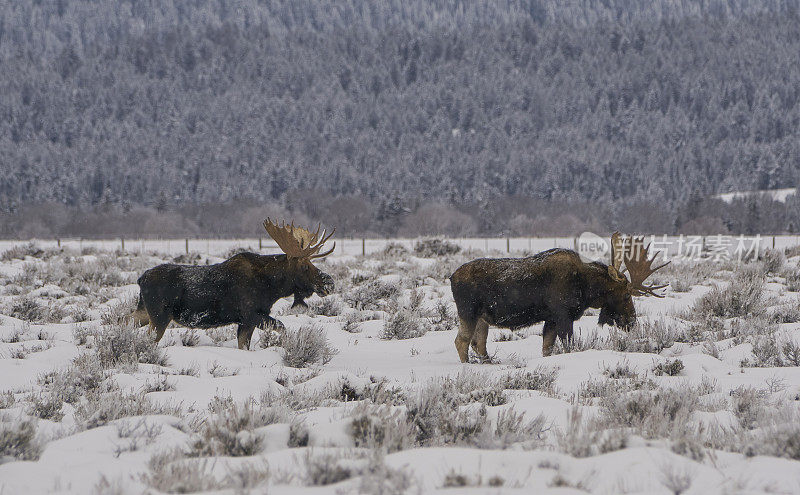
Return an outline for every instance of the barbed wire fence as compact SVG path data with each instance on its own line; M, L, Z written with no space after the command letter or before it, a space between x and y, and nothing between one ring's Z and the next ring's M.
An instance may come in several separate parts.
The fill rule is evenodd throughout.
M92 238L67 237L54 239L0 240L0 252L25 244L33 243L42 248L69 248L83 251L86 247L102 251L119 251L139 253L157 252L175 255L195 253L221 257L229 254L236 250L246 250L264 254L281 253L280 249L271 238L214 239L210 238L130 238L122 237ZM767 249L783 250L800 245L800 235L788 235L784 234L743 236L742 235L645 235L646 241L654 243L652 252L659 251L665 257L688 255L725 257L726 252L731 258L739 251L749 255L757 255ZM481 251L485 253L530 254L553 248L565 248L580 251L582 237L439 237L455 244L465 250ZM419 239L393 238L337 237L334 256L353 256L374 254L382 251L390 244L400 245L412 252Z

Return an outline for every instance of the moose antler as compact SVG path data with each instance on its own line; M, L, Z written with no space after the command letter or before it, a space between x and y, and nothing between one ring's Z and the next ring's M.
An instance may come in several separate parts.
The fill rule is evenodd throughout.
M621 272L625 251L625 244L620 232L617 231L612 234L611 241L611 251L612 265L616 270Z
M658 253L649 259L649 252L650 244L644 247L644 237L628 237L624 242L624 246L623 251L624 255L625 269L629 272L630 280L630 290L633 296L645 296L650 295L658 297L665 297L653 291L667 287L668 284L660 285L644 285L644 281L656 271L670 263L669 261L654 268L651 265L658 255Z
M268 218L263 224L268 234L272 237L287 256L295 258L303 258L314 259L323 257L332 253L335 248L335 242L331 249L324 253L318 254L323 245L335 233L335 228L326 237L326 230L323 230L322 235L319 235L320 225L314 233L301 227L295 227L292 222L289 226L284 222L279 226Z

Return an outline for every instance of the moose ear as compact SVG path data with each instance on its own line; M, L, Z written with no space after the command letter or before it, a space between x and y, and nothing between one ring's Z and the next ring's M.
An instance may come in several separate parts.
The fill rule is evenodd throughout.
M620 271L613 266L609 265L608 268L608 273L609 275L612 279L613 280L617 282L628 282L627 278L619 272Z

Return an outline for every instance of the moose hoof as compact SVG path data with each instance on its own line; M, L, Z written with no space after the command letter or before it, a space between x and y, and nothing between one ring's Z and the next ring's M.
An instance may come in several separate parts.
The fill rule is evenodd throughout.
M468 362L475 364L490 364L493 362L491 357L487 355L482 355L475 353L474 354L470 354Z

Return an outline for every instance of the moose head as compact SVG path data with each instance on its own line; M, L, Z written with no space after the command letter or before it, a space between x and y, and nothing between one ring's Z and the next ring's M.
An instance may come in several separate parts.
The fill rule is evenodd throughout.
M324 244L334 234L335 229L326 235L325 229L320 236L320 225L314 233L306 229L282 222L280 226L267 218L263 225L267 232L286 255L288 266L286 271L293 274L295 305L305 305L303 299L310 296L315 292L323 297L331 293L334 289L334 283L332 277L320 270L312 264L312 260L322 258L332 253L335 248L335 242L329 251L320 253Z
M606 324L615 325L626 329L631 327L636 321L636 314L632 298L634 296L646 296L665 297L656 291L669 285L644 285L645 280L656 271L670 263L667 262L653 268L652 265L658 254L649 259L649 251L650 245L644 246L644 237L623 237L619 232L615 232L611 239L611 248L612 264L607 268L610 281L609 288L599 316L599 324ZM630 278L625 277L626 270Z

